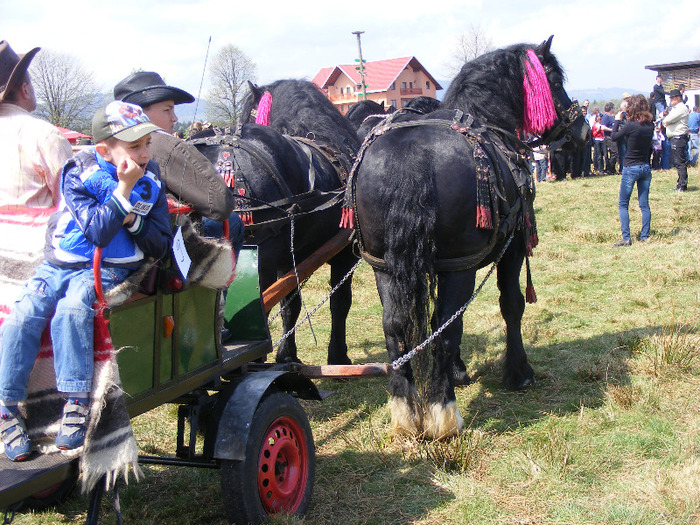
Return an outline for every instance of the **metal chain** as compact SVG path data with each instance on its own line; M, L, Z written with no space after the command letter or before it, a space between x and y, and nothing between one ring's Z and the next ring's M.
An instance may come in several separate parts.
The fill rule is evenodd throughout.
M314 309L310 312L292 328L283 335L273 346L277 347L288 337L302 324L312 315L318 311L322 305L330 299L330 298L339 288L354 272L361 263L363 259L359 259L355 264L346 274L333 288L327 295L326 297L321 300Z
M459 309L440 327L434 332L424 341L407 353L390 363L393 370L397 370L403 366L413 357L436 339L447 327L464 313L467 308L480 292L482 288L493 272L500 261L513 238L515 231L510 236L485 277L466 303Z

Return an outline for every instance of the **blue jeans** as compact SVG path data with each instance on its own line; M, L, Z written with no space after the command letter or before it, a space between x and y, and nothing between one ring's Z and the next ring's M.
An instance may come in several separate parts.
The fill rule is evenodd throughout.
M670 169L671 165L670 164L670 152L671 150L670 141L667 137L667 139L663 141L662 146L661 165L661 169L666 170Z
M244 239L244 224L238 215L234 210L231 214L228 220L229 228L229 238L237 261ZM223 223L202 216L202 227L203 233L206 237L219 238L223 237Z
M691 164L696 164L698 160L700 148L700 144L699 137L698 133L690 132L689 149L689 160Z
M58 267L44 261L36 270L34 275L25 285L11 313L0 328L0 399L11 402L26 400L29 377L40 348L41 335L50 322L57 387L60 392L87 392L91 390L94 364L93 353L93 321L95 313L92 307L96 297L92 268L74 269ZM105 291L123 281L129 275L130 270L119 268L102 268L102 284Z
M622 172L619 195L619 215L621 226L622 239L626 241L630 240L629 214L628 209L630 199L635 183L637 184L638 196L638 201L642 217L642 226L640 234L640 240L646 240L649 236L651 215L648 198L650 185L652 177L651 169L648 163L644 165L625 166Z
M546 158L535 160L536 168L536 178L537 182L541 182L546 181L546 179L548 168L548 158L544 157Z
M657 119L662 115L665 109L665 105L661 102L655 102L655 104L657 112Z

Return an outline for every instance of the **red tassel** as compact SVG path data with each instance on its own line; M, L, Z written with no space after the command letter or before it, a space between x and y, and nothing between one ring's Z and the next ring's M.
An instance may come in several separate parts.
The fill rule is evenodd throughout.
M529 210L526 210L525 217L526 227L528 228L532 228L532 222L531 222Z
M534 287L531 283L527 285L526 290L526 302L532 304L537 302L537 298Z
M537 233L535 232L530 236L529 241L529 243L533 249L537 246L539 242Z
M239 211L235 212L239 215L244 226L248 226L253 224L253 219L252 212L237 212Z
M355 225L355 221L354 210L351 208L343 207L342 210L340 225L339 224L340 228L350 229L354 229Z
M537 298L532 280L529 262L529 258L526 258L526 272L527 276L526 297L526 302L531 304L537 302Z
M490 210L483 206L477 206L477 216L476 225L478 228L489 229L493 229Z

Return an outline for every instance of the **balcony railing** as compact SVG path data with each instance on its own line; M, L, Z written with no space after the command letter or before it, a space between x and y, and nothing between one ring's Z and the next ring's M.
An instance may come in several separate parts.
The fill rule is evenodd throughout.
M400 90L400 94L403 95L422 95L423 91L422 88L401 88Z
M346 94L330 95L329 98L332 102L343 101L347 101L356 100L358 96L354 93L349 93L351 94Z

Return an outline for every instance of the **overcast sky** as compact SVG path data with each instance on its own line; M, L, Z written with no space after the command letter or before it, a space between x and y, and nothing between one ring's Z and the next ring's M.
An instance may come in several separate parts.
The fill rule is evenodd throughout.
M313 78L320 68L353 62L357 55L357 42L353 31L362 30L363 57L368 61L414 55L437 80L451 79L449 65L459 35L472 25L480 27L498 47L521 42L539 43L554 34L552 49L567 72L569 91L614 87L650 92L656 73L645 69L645 65L700 60L700 18L697 0L678 0L669 3L647 0L615 0L599 1L555 0L546 1L442 0L434 5L437 9L411 8L412 1L386 0L379 2L316 0L274 0L241 2L237 0L132 0L18 1L0 0L0 39L6 39L18 54L37 46L76 55L93 74L102 92L110 92L115 83L136 69L158 71L168 83L198 95L209 37L211 41L210 56L227 43L237 46L256 63L260 85L282 78ZM203 95L208 86L205 78Z

